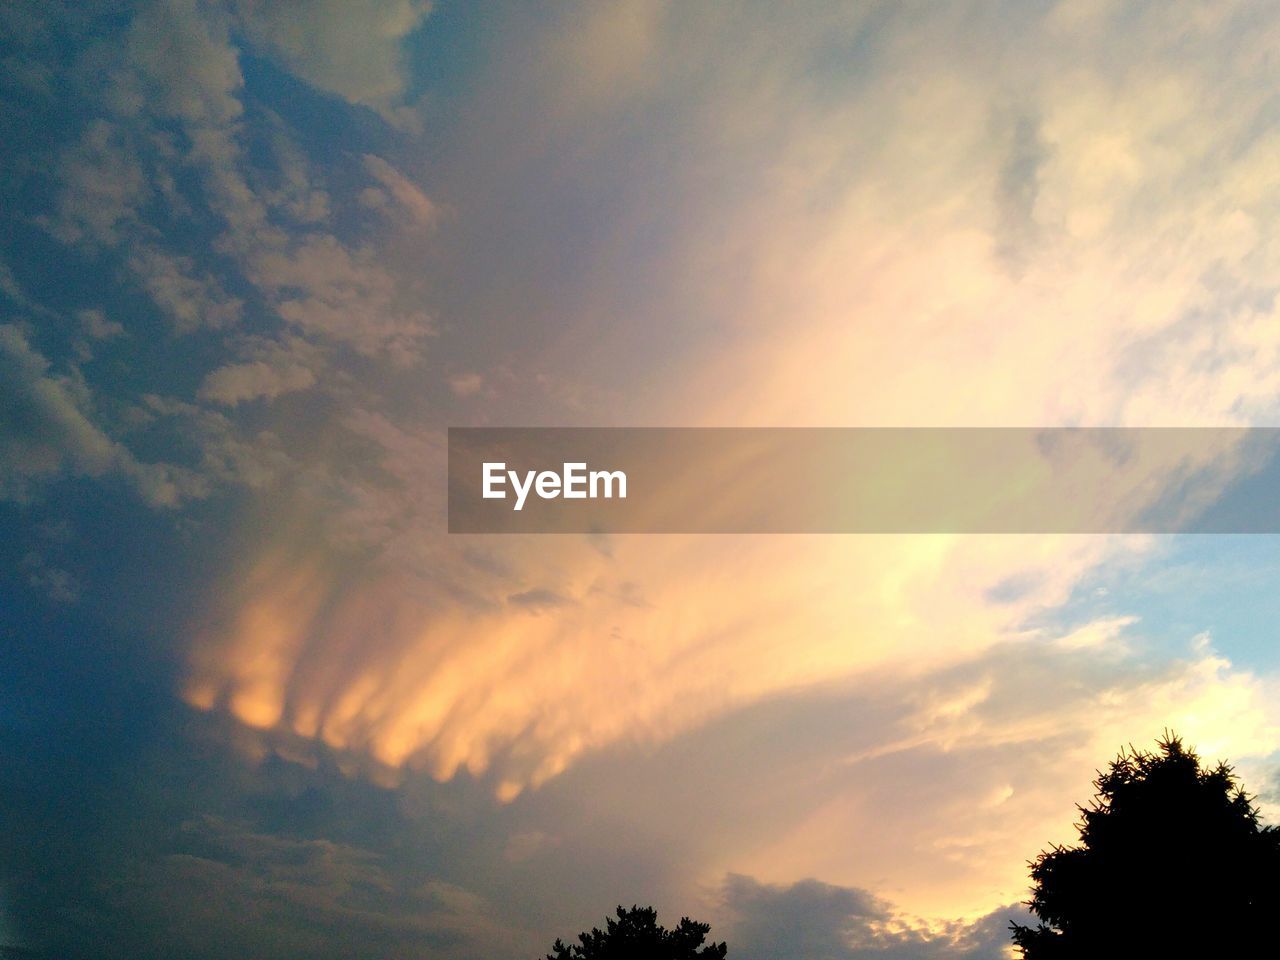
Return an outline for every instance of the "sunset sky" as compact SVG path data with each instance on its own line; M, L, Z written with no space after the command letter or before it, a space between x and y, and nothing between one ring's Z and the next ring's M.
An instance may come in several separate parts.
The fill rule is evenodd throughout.
M0 943L41 957L527 960L633 902L707 921L734 960L995 960L1028 892L1027 860L1071 830L1098 767L1173 728L1209 760L1230 759L1272 823L1280 819L1280 552L1274 535L493 536L446 533L447 426L1280 426L1280 6L1263 0L898 2L483 2L391 0L0 4Z

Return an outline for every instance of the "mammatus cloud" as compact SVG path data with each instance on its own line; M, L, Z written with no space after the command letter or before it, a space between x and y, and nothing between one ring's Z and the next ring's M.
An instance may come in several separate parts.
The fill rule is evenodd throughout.
M755 698L914 660L918 669L953 661L987 646L1071 582L1065 549L1023 562L1042 579L1019 603L988 608L985 592L1008 574L1009 545L954 547L944 538L876 538L876 553L841 540L793 538L784 561L775 542L740 538L736 558L725 557L720 542L672 537L656 545L622 537L607 556L587 543L546 547L529 542L496 552L479 544L414 544L424 531L410 525L386 545L397 566L385 572L322 561L291 535L214 595L236 601L200 633L189 694L201 707L227 703L242 720L263 727L282 723L306 736L319 735L337 747L364 747L386 764L418 763L447 778L463 767L478 775L498 765L500 793L508 797L555 774L583 752L615 742L663 738ZM756 602L745 606L735 599L744 581L756 583ZM1087 544L1073 558L1083 568L1105 548ZM947 572L955 578L945 596L930 585ZM431 576L418 579L409 563L423 563ZM366 629L373 615L382 625L374 636ZM797 658L796 636L806 638Z
M1275 14L1256 2L1195 7L858 5L775 15L767 4L730 16L698 5L596 4L489 36L491 67L433 127L414 114L412 64L402 56L426 5L237 6L171 2L142 4L105 40L71 51L65 75L85 106L42 156L30 223L113 294L55 310L37 303L28 275L0 277L23 322L0 328L4 495L26 500L60 477L125 478L157 505L230 490L251 500L234 518L238 550L192 608L179 659L187 702L317 757L359 758L342 769L481 786L514 818L578 775L587 812L613 810L622 831L660 811L685 884L734 874L732 901L774 917L743 935L768 944L791 914L816 917L813 946L835 957L987 948L983 933L900 919L865 889L920 917L978 917L1021 896L1024 860L1068 827L1092 770L1123 742L1173 723L1205 752L1257 764L1278 746L1273 677L1113 615L1070 630L1033 626L1068 601L1089 571L1159 555L1152 541L1075 538L479 539L444 535L442 427L461 415L478 423L874 424L1269 423L1276 415L1274 143L1269 120ZM404 899L402 934L460 933L481 908L451 887L398 889L354 841L280 839L248 817L192 818L191 845L155 875L246 905L279 886L289 890L253 917L264 937L296 903L358 924L369 887ZM769 707L792 704L805 721L753 729L734 797L716 797L696 748ZM705 829L669 823L676 778L636 778L625 796L593 772L620 758L646 772L683 747L698 756L678 805ZM510 866L571 845L571 827L550 812L512 834ZM65 64L19 29L28 91ZM249 69L249 52L302 80L284 94ZM40 590L70 592L51 553L29 568ZM395 122L398 134L361 137L352 104ZM429 931L415 917L433 897L458 907ZM759 775L767 747L787 779ZM133 452L161 446L181 468Z
M616 378L634 389L611 393L611 417L639 422L810 424L1223 423L1265 420L1279 372L1273 350L1253 349L1275 316L1267 300L1238 293L1266 285L1271 251L1253 225L1266 213L1256 166L1269 148L1254 139L1228 157L1211 144L1238 136L1262 109L1252 40L1210 15L1215 42L1173 55L1170 24L1158 11L1127 28L1143 55L1137 70L1150 84L1115 72L1104 23L1069 21L1063 12L1016 18L1020 41L972 57L955 42L971 29L946 12L925 21L892 18L868 32L862 14L769 32L768 49L744 26L729 46L711 39L732 25L617 6L590 19L590 29L531 38L559 50L613 36L652 60L653 69L611 74L608 98L587 97L582 75L546 75L574 60L537 60L535 79L555 96L545 106L531 102L497 153L532 172L546 158L544 125L581 147L593 164L665 184L660 199L605 173L612 239L584 254L593 278L579 300L566 293L561 330L536 358L565 381ZM492 778L495 791L511 800L599 750L640 742L659 743L760 700L823 684L877 683L886 674L920 681L992 650L1031 640L1026 620L1064 602L1085 573L1151 543L1045 537L597 543L443 542L438 504L411 490L440 466L431 454L404 462L405 449L429 450L429 414L398 420L376 434L386 464L412 462L418 471L388 467L404 486L360 484L360 514L394 563L366 568L366 579L332 573L298 581L314 548L286 533L264 549L264 570L234 575L224 595L240 598L217 628L199 632L188 697L200 705L370 754L390 766L420 766L445 779L463 771ZM1236 709L1253 710L1258 695L1247 684L1197 687L1197 702L1216 705L1204 729L1238 753L1266 754L1274 733L1231 739ZM970 903L961 893L974 878L942 872L934 889L913 869L916 898L932 910L1018 895L1007 866L967 888L983 890ZM828 81L848 96L818 96L812 29L863 39L869 73L831 71ZM1111 689L1093 674L1091 692L1142 705L1106 730L1164 724L1177 699L1133 676L1131 690ZM688 120L681 146L700 164L674 165L637 147L628 132L674 113ZM988 862L975 839L930 839L936 857L965 846L974 863L1022 863L1021 843L1048 822L1026 822L1016 840L1012 826ZM484 402L484 417L503 416L502 365L454 378L453 391ZM792 833L788 878L831 846L817 816L807 839ZM686 354L645 357L672 374L647 384L634 343L680 341ZM1061 757L1061 770L1081 770L1114 748L1106 736ZM636 283L608 287L630 256L632 270L668 278L635 294ZM1239 94L1231 114L1207 130L1203 106ZM765 863L789 863L786 849L743 858L766 878ZM959 698L942 712L974 722L976 700ZM1061 50L1062 68L1047 69L1028 49ZM637 584L646 605L617 602L620 583ZM1222 47L1239 50L1231 77L1216 67ZM717 337L676 330L677 322L715 326ZM1004 584L1026 584L1012 602L995 600ZM563 597L560 604L511 603L510 597ZM643 250L627 239L643 223L651 238ZM919 746L932 763L948 748ZM837 876L836 852L818 875ZM1082 715L1082 729L1096 720L1096 706ZM1008 76L1026 78L1016 98Z

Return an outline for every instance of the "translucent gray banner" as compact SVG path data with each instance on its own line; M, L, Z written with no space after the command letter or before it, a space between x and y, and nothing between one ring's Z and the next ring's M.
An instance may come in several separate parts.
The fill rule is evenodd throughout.
M450 428L449 433L449 532L455 533L1280 533L1280 430L1273 428L796 428Z

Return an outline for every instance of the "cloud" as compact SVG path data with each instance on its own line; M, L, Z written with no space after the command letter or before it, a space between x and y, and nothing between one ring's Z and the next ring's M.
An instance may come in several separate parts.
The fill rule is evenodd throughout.
M278 315L305 334L348 345L365 356L383 356L400 365L410 365L421 357L422 344L435 330L425 310L402 302L406 295L400 280L378 263L375 249L348 247L328 234L306 240L290 251L263 251L249 266L253 280L275 299Z
M114 710L89 691L80 671L97 655L72 649L60 665L59 723L45 736L33 738L27 726L7 722L0 731L0 752L28 773L22 790L0 792L0 810L32 831L0 838L0 862L7 880L20 875L27 882L6 887L5 905L14 941L38 956L159 958L181 956L209 960L225 956L360 958L430 955L455 960L527 955L544 940L523 894L497 900L478 891L476 880L490 864L505 864L500 847L479 851L472 831L476 818L489 816L482 802L458 811L440 792L381 789L343 775L330 759L309 766L186 715L161 700L131 711ZM16 695L4 678L6 700L22 711L19 724L27 724L28 701ZM133 652L123 643L113 653L129 657Z
M72 525L66 519L55 521L47 521L35 526L34 532L41 542L37 547L28 550L21 560L21 568L25 572L27 583L57 604L73 604L80 601L84 589L80 579L60 565L60 556L68 554L67 546L74 538Z
M1131 636L1125 649L1080 648L1050 635L1031 642L1009 643L943 670L906 670L896 664L859 680L803 688L754 700L656 743L625 739L577 758L561 775L516 801L518 807L539 812L541 829L563 837L563 849L604 847L619 831L634 839L639 863L654 862L668 870L661 886L681 910L693 913L709 877L743 873L761 884L785 887L816 877L829 884L869 891L917 927L937 930L939 922L972 922L998 905L1025 900L1029 887L1026 862L1051 844L1075 839L1076 803L1088 802L1095 773L1127 743L1149 743L1169 726L1186 736L1208 759L1231 759L1252 791L1270 783L1270 757L1280 741L1280 715L1273 706L1276 679L1228 661L1202 642L1185 640L1177 654L1155 639ZM600 810L609 812L596 830L584 825ZM715 920L715 900L707 900L702 919Z
M414 183L380 157L366 154L363 159L366 170L385 188L400 215L415 229L424 229L433 227L439 219L439 209ZM387 203L386 196L375 191L365 202L374 207L381 207Z
M29 296L16 277L8 263L0 259L0 292L22 310L46 318L57 317L56 312L48 309Z
M400 954L428 947L441 955L475 957L486 941L495 946L502 941L501 922L494 907L470 891L439 880L408 882L377 853L347 843L258 832L252 826L207 815L182 824L176 850L152 863L145 879L119 891L119 908L135 914L136 921L154 925L159 943L189 956L224 956L229 940L248 952L265 948L280 953L304 952L317 957ZM181 926L171 921L178 915L186 920Z
M1000 170L996 191L996 203L1000 218L997 228L997 252L1016 270L1020 269L1037 238L1035 207L1038 194L1040 170L1047 160L1045 145L1041 141L1038 121L1031 117L1023 116L1013 121L1008 156Z
M479 374L471 373L463 373L455 375L449 379L449 386L454 395L461 398L473 397L484 388L484 379Z
M233 407L242 402L258 399L272 400L285 394L306 390L317 383L317 369L323 369L324 362L320 352L301 339L281 340L266 338L247 338L239 349L248 359L224 365L207 374L197 394L198 398Z
M127 33L125 59L131 73L116 77L122 88L114 94L126 103L131 93L153 110L200 126L218 127L238 119L243 109L237 93L243 82L237 55L227 43L226 20L193 0L159 0L138 4ZM143 88L135 91L128 88L136 83Z
M0 499L31 500L42 482L63 476L101 477L115 472L129 480L146 500L157 506L175 506L187 497L200 496L205 490L198 477L180 468L164 464L139 462L123 445L112 439L92 420L92 398L85 380L75 373L52 374L49 361L32 346L23 330L13 325L0 325L0 393L4 398L4 430L0 434Z
M0 496L26 500L31 494L33 481L64 473L98 476L131 463L127 453L96 426L86 414L91 401L85 383L77 377L50 375L49 362L33 348L25 335L17 326L0 324L0 390L4 393L5 428L0 435Z
M90 123L77 144L63 155L58 165L58 176L62 188L57 200L57 216L45 220L54 235L66 243L87 242L106 245L117 245L137 218L139 207L150 199L151 189L144 170L121 128L108 120L99 118Z
M40 552L32 551L24 557L23 566L27 573L27 583L44 593L55 602L68 604L77 602L81 599L82 587L78 579L68 571L55 566L48 565Z
M1265 44L1277 31L1274 15L1246 2L1204 14L1204 32L1188 47L1165 10L1130 11L1121 27L1003 3L975 18L953 6L915 17L911 7L809 7L802 23L704 16L674 6L645 21L647 3L601 5L536 45L594 52L600 19L623 35L634 21L656 24L640 69L600 104L573 56L560 56L519 108L483 104L509 126L489 188L512 212L503 224L511 237L587 197L611 211L581 251L581 283L592 291L554 330L565 364L576 349L583 379L614 388L607 408L616 421L832 425L1273 422L1279 368L1261 330L1274 319L1274 251L1265 238L1272 194L1259 174L1272 150L1265 96ZM675 361L681 372L653 390L643 373ZM1227 295L1209 274L1258 298ZM604 278L617 275L649 280L612 288Z
M190 333L202 328L219 329L235 325L241 318L243 301L226 293L216 279L198 276L191 258L172 255L157 249L143 248L129 257L128 265L156 304L172 320L176 333Z
M886 682L886 705L898 696L906 709L885 726L874 726L832 753L837 756L809 788L814 798L803 813L790 812L788 826L773 825L773 837L735 861L738 869L779 880L815 874L837 882L872 883L923 916L970 915L987 904L1021 898L1028 884L1024 863L1050 844L1074 838L1075 804L1088 801L1093 773L1126 743L1153 738L1167 727L1182 733L1208 757L1232 757L1249 769L1280 746L1280 716L1271 706L1276 680L1236 666L1209 647L1193 642L1181 658L1165 663L1145 652L1079 647L1069 642L1053 647L1005 647L933 676ZM842 712L832 704L832 719Z
M534 611L559 607L572 603L571 599L565 597L552 590L544 588L536 588L510 594L507 599L507 603L513 606L526 608Z
M313 372L305 367L297 366L274 367L261 361L229 364L214 371L207 376L198 393L201 399L212 400L232 406L244 401L262 398L273 399L283 394L308 388L317 381Z
M270 3L245 0L239 4L240 16L251 39L280 59L289 70L316 87L355 103L390 112L403 98L408 82L404 45L405 38L419 28L432 8L427 0L361 0L355 4L341 0L307 0L286 10Z
M459 151L436 171L446 195L468 202L452 292L468 310L437 328L382 265L384 250L311 235L269 250L251 269L296 333L350 346L360 356L423 362L428 332L464 358L481 422L584 417L596 422L743 424L1221 423L1260 420L1274 407L1280 359L1264 342L1275 311L1265 296L1274 253L1256 229L1271 202L1259 166L1269 147L1248 133L1265 114L1258 41L1209 16L1209 36L1184 51L1166 13L1151 9L1129 26L1142 56L1131 72L1115 70L1113 34L1007 5L974 21L956 8L917 18L909 10L827 9L785 24L632 4L604 6L579 28L515 32L541 56L496 58L502 67L469 103ZM326 464L334 525L384 552L355 576L322 575L298 584L292 570L329 569L330 545L276 529L220 592L240 604L197 640L188 695L203 706L225 704L249 723L286 728L447 777L469 770L512 797L623 741L660 742L765 698L902 671L921 676L1024 639L1027 619L1066 601L1086 572L1152 546L1108 540L913 539L624 542L604 554L585 543L465 544L442 537L442 504L421 490L437 468L440 412L415 384L344 425L375 445L366 456ZM533 582L583 600L531 617L506 601ZM555 397L602 397L595 406L518 390L484 391L515 358L527 382L556 385ZM607 97L589 95L586 62L607 73ZM620 603L618 584L633 583L649 605ZM1150 344L1160 359L1139 371L1129 361ZM395 180L366 159L365 171L386 191ZM997 603L999 585L1032 585ZM367 641L372 610L387 627ZM1210 109L1238 95L1238 112Z
M414 88L403 56L426 6L239 5L234 22L214 5L152 4L77 56L68 75L92 120L59 132L45 226L100 302L134 334L111 344L111 362L63 363L53 345L61 329L0 328L4 494L28 499L55 477L124 477L164 504L221 484L241 486L243 512L181 518L193 545L215 522L237 532L224 569L172 603L192 615L164 661L185 664L182 692L231 738L287 739L298 756L408 783L424 774L507 804L501 817L545 816L502 835L503 864L545 868L544 848L582 851L592 880L750 875L733 894L774 925L743 928L762 945L807 916L816 951L967 950L961 931L903 917L977 917L1022 893L1025 858L1070 833L1071 805L1118 744L1174 722L1204 750L1256 763L1277 746L1274 678L1172 635L1146 636L1125 608L1069 630L1036 629L1100 565L1141 564L1159 544L1103 538L464 538L445 535L443 422L454 395L474 422L874 425L1272 422L1280 378L1275 336L1274 143L1267 90L1276 16L1257 4L1198 9L1196 31L1160 4L1111 23L1108 5L1041 7L814 6L781 18L765 4L734 16L692 5L607 3L542 21L510 11L435 129L366 135L370 106L399 123ZM259 901L253 931L315 944L281 919L303 904L333 919L371 888L418 911L429 897L390 880L362 841L317 835L278 844L251 815L197 817L146 896L203 890L214 932ZM332 97L290 97L240 64L242 41ZM137 289L169 320L169 334L143 338ZM200 474L137 462L135 450L181 452Z
M929 924L895 913L890 905L861 889L837 886L807 879L787 886L764 884L744 875L729 875L723 885L724 902L737 921L730 927L733 953L747 960L794 956L814 960L870 960L876 958L910 960L998 960L1009 957L1009 920L1026 921L1026 910L1017 905L1001 909L975 921Z
M124 327L120 323L108 319L100 309L86 309L78 312L77 316L87 336L95 340L101 340L110 339L124 334Z
M122 115L92 120L77 144L65 153L57 166L59 189L55 215L39 218L55 237L67 244L80 244L92 250L128 248L124 267L180 334L232 326L241 320L244 300L227 293L222 280L197 264L194 257L171 248L152 219L164 222L165 214L190 217L189 205L176 188L174 159L163 138L141 118L133 115L145 104L193 126L194 155L238 115L239 104L233 86L220 70L201 70L201 52L228 50L202 34L199 50L189 50L181 35L199 24L199 17L179 17L181 26L150 23L146 11L135 20L126 49L142 58L122 65L106 92L95 90L90 96L131 100ZM132 103L135 83L150 91L151 98ZM229 193L240 197L235 178L218 178ZM165 7L160 4L147 8L152 13Z
M82 71L95 69L106 77L104 87L85 91L106 116L95 119L59 161L57 213L41 220L64 243L128 249L125 267L180 333L239 326L245 313L244 297L227 292L251 283L280 317L312 336L344 343L366 356L380 355L402 365L416 361L432 324L417 302L408 273L396 273L381 262L384 243L372 238L355 239L320 230L291 234L280 226L287 216L316 228L331 218L331 197L312 182L313 165L290 139L287 126L274 112L264 116L275 170L245 150L252 122L244 117L242 76L227 17L214 8L177 1L142 4L129 24L115 58L87 57ZM414 231L434 224L437 208L418 187L381 157L364 154L363 169L378 186L361 188L384 199L387 215ZM297 27L308 51L316 52L307 27L342 21L342 35L332 37L335 47L349 53L353 34L348 4L327 7L318 4L282 19L269 8L253 13L288 34ZM426 9L408 3L399 11L380 6L361 23L373 32L411 29ZM184 222L199 221L202 207L217 235L212 247L191 244ZM183 137L173 138L168 125L177 123Z
M356 150L351 189L331 193L325 181L335 170L305 149L292 122L259 101L248 115L234 20L219 6L176 1L139 3L128 18L94 24L105 36L82 49L73 44L67 84L78 88L92 118L80 128L73 124L51 166L55 202L33 218L59 241L92 258L94 282L141 289L176 334L194 343L180 348L164 337L113 345L112 360L122 364L148 350L148 365L133 367L149 397L120 396L113 383L125 366L90 365L95 353L86 342L68 345L81 364L73 374L96 393L137 432L181 430L181 458L195 469L129 465L153 500L171 503L215 485L246 483L259 490L298 468L305 458L283 449L291 431L241 423L234 410L250 401L310 390L379 393L340 371L356 357L404 368L420 362L435 326L423 307L418 266L391 262L387 249L435 220L433 203L397 169L368 150ZM363 217L359 229L334 209L350 212L368 189L378 191L393 229ZM184 378L165 376L155 355L182 356L174 371L195 360L203 378L176 388L199 403L161 394ZM81 314L87 335L95 339L116 329L102 312ZM6 288L28 312L41 307L5 272ZM367 20L372 29L396 27L383 7ZM199 334L227 330L220 352ZM196 409L200 404L219 405L224 413ZM321 19L338 13L312 8Z

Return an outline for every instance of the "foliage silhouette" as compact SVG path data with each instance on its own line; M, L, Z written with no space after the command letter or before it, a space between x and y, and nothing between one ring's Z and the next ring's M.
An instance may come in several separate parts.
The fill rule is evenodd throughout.
M619 905L616 918L606 918L606 930L595 928L578 936L578 942L568 947L558 938L546 960L724 960L728 949L725 943L703 945L710 926L683 918L674 929L669 931L658 924L655 909L635 906L628 910Z
M1026 960L1126 957L1197 958L1274 955L1277 940L1276 921L1280 914L1280 831L1259 824L1258 811L1225 763L1207 770L1177 736L1166 732L1155 753L1128 748L1095 780L1096 794L1090 807L1080 807L1079 844L1071 847L1055 846L1030 863L1034 894L1028 905L1041 922L1035 927L1012 924L1012 937Z

